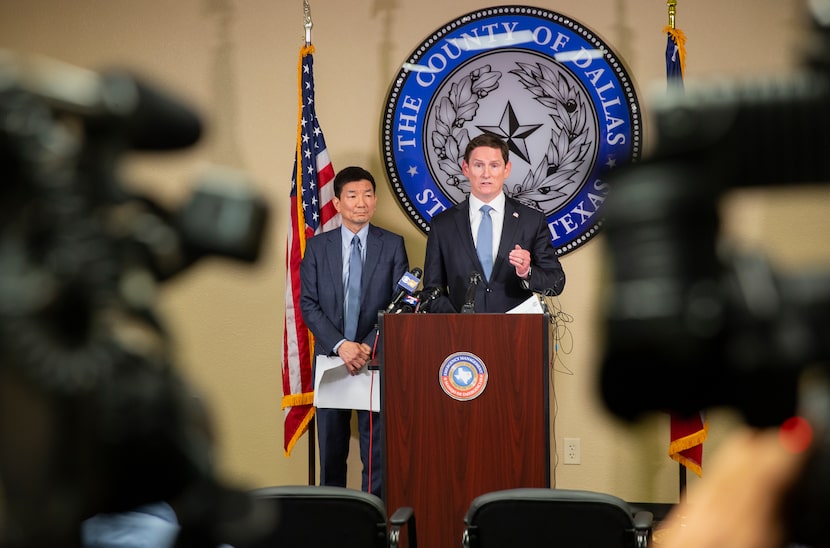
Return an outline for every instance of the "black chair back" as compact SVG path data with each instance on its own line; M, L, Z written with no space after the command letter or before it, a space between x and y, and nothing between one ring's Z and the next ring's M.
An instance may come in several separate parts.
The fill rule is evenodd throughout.
M291 547L316 548L384 548L398 545L401 526L409 526L409 547L416 548L414 515L411 508L401 508L388 520L383 500L374 495L349 488L301 485L265 487L251 491L257 512L265 515L276 516L275 523L268 534L254 541L241 545L235 544L233 548L284 548Z
M626 502L612 495L587 491L535 488L524 488L493 492L479 496L472 502L465 519L466 526L462 543L465 548L510 548L518 546L535 546L596 548L633 548L647 545L650 538L652 516L649 512L637 513L637 520Z

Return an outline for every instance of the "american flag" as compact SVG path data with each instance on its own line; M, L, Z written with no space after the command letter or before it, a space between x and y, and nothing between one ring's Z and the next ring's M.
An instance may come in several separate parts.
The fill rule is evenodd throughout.
M296 150L290 197L290 225L287 237L286 259L285 327L284 331L282 373L283 378L284 444L285 455L289 456L295 444L306 431L313 416L312 338L302 318L299 304L300 294L300 265L305 250L306 240L314 235L340 225L340 217L332 202L334 195L334 170L331 164L323 134L318 121L314 101L313 58L314 46L306 45L300 52L298 83L299 112Z
M708 422L703 412L686 418L675 414L670 415L670 441L668 453L671 458L700 476L702 475L703 444L707 437L708 431ZM670 91L683 90L683 78L685 70L685 36L682 30L668 26L663 30L667 34L666 61L667 84Z

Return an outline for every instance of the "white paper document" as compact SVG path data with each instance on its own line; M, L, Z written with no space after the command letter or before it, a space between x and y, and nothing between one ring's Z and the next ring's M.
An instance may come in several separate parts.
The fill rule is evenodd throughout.
M315 407L326 408L350 409L369 410L371 401L371 411L380 411L380 371L376 370L370 371L366 366L356 375L350 374L342 359L338 357L318 356L316 360L316 367L314 401Z
M506 312L509 314L543 314L544 312L540 302L539 298L536 294L532 294L527 300Z

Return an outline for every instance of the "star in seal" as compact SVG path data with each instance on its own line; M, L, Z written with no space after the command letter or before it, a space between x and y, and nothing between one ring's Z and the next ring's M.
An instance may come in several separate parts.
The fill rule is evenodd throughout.
M528 163L530 162L530 157L525 140L537 130L542 124L521 125L510 102L508 101L498 126L476 126L484 132L491 133L505 139L511 152L515 154Z

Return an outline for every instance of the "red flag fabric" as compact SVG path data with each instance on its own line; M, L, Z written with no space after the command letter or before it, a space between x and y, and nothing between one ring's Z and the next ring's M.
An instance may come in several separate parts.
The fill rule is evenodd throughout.
M670 441L668 453L670 457L698 475L702 476L703 445L708 433L708 422L702 412L696 416L682 417L671 413L670 420ZM667 44L665 56L668 87L682 90L686 56L685 45L686 37L681 30L667 26L663 30L667 35Z
M702 412L698 416L682 417L675 414L670 415L670 433L669 456L699 476L702 476L703 444L708 434L708 422Z
M307 238L340 225L340 217L332 202L334 195L334 172L316 113L314 98L313 59L314 46L308 45L301 49L298 70L298 93L299 107L296 149L290 196L290 224L287 237L286 260L285 324L283 342L282 376L283 386L282 408L284 412L284 450L286 458L307 429L314 414L312 366L313 352L313 339L302 318L299 304L300 294L300 267Z

